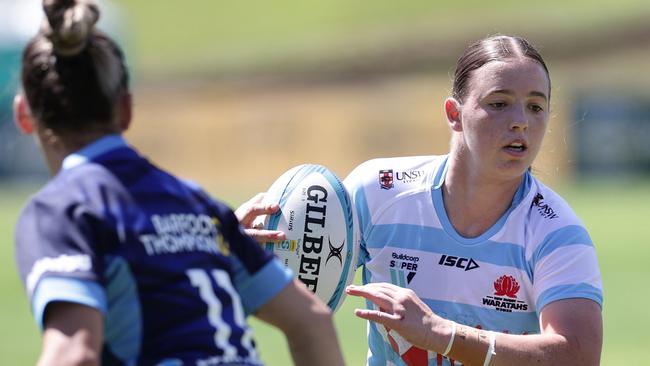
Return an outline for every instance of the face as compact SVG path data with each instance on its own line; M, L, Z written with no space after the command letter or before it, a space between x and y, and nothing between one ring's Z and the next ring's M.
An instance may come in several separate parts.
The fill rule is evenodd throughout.
M547 126L549 115L549 101L550 85L547 74L541 65L532 59L524 58L490 62L472 72L468 85L469 92L462 104L458 106L459 122L455 130L463 136L459 139L461 155L472 172L503 179L520 177L532 163L540 148Z

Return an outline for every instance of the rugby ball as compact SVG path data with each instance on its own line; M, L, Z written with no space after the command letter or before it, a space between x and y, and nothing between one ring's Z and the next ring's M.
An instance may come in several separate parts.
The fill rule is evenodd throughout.
M359 249L359 240L358 227L348 192L335 174L323 166L312 164L303 164L287 171L272 184L266 195L266 201L279 203L279 211L265 218L264 227L269 230L280 230L286 232L286 240L279 242L269 242L265 244L266 249L273 252L285 266L293 270L294 274L333 311L337 311L345 296L345 287L351 283L354 277Z

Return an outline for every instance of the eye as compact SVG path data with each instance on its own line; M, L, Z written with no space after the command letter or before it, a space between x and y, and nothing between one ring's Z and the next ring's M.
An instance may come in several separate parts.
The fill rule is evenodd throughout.
M495 109L501 110L499 109L503 109L508 105L504 102L493 102L488 104Z
M545 109L541 106L536 104L533 104L529 106L529 109L535 113L539 113L543 111Z

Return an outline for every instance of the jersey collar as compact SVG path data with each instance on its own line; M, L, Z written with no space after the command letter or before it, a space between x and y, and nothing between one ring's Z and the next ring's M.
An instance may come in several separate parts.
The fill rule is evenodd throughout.
M458 242L469 245L481 243L487 240L497 233L502 228L510 214L524 199L528 194L531 189L533 181L532 174L527 170L524 174L524 176L514 195L510 206L507 210L493 226L477 237L467 238L460 235L455 229L451 223L445 209L442 192L442 188L449 163L447 156L435 175L432 187L432 199L434 207L437 213L442 226L445 231Z
M69 155L63 160L61 169L64 170L78 166L96 158L97 157L109 151L128 146L126 142L122 136L117 134L111 134L103 137L93 142L74 153Z

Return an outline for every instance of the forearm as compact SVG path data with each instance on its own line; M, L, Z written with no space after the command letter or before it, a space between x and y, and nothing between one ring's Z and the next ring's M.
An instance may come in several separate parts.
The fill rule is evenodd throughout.
M302 366L336 366L344 364L329 308L321 302L298 280L294 279L291 283L286 286L281 292L258 310L255 316L279 328L286 335L295 365Z
M488 365L495 366L526 365L595 365L599 364L599 358L581 348L580 342L576 339L571 339L559 334L514 335L494 332L495 342L494 352ZM448 357L467 365L484 365L485 360L490 357L488 351L490 340L490 332L462 325L457 325L456 335Z
M286 333L287 340L290 348L295 366L319 366L344 365L342 358L337 337L330 314L319 314L298 330Z

